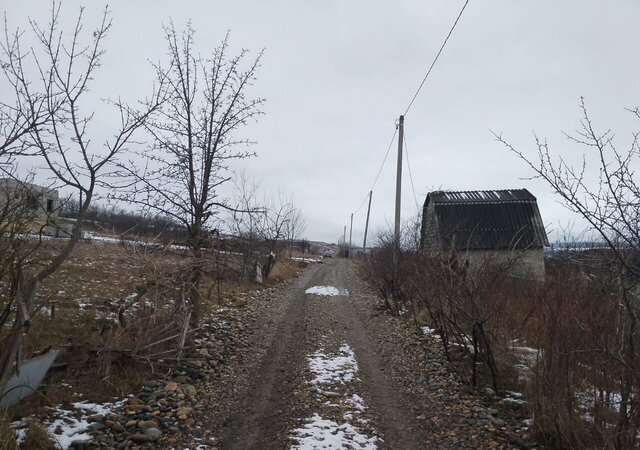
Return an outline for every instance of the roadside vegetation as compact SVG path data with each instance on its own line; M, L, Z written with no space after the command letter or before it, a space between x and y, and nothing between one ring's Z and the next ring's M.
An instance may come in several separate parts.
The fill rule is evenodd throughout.
M582 101L581 129L569 140L584 151L584 164L574 169L552 153L546 141L536 138L538 160L531 160L500 136L495 137L530 166L535 176L547 182L567 207L584 218L598 237L593 249L568 246L546 256L546 278L538 281L509 276L510 270L523 255L514 251L509 261L488 259L471 267L464 253L453 250L440 256L429 256L418 250L415 227L408 226L398 249L389 235L379 236L379 250L363 262L362 269L381 295L389 312L412 319L421 330L439 340L446 356L470 386L491 390L513 407L526 408L531 418L535 438L554 448L634 448L639 444L640 410L638 400L640 393L639 269L640 240L638 236L637 206L640 195L633 168L638 156L637 134L626 149L617 149L611 130L600 134L592 123L586 107ZM599 178L589 180L587 168L594 168ZM629 112L640 118L638 109Z
M256 156L249 148L254 141L241 135L246 125L260 116L263 99L252 94L262 53L252 58L247 50L230 55L229 35L205 57L195 49L195 30L188 24L182 32L172 24L164 28L169 60L154 67L156 76L147 95L128 104L114 92L106 94L119 100L105 100L119 119L117 129L104 131L111 137L103 145L96 129L109 122L85 107L96 94L91 90L99 74L112 24L108 7L96 23L88 23L81 7L71 29L61 28L68 11L54 1L48 23L29 22L25 30L13 26L7 17L0 53L4 89L0 103L0 177L6 186L0 199L0 394L25 359L52 351L60 352L42 391L3 413L0 426L40 411L42 407L88 399L97 403L126 395L144 381L171 370L192 357L195 336L216 309L245 306L238 300L251 290L295 276L304 264L289 259L305 230L304 221L292 198L281 193L272 201L256 187L250 195L238 189L237 199L226 199L219 190L237 178L228 162ZM47 448L45 432L35 426L27 431L25 443L30 448ZM3 432L2 448L15 446L15 438ZM66 226L65 238L53 238L48 235ZM57 192L55 200L45 200L42 193Z

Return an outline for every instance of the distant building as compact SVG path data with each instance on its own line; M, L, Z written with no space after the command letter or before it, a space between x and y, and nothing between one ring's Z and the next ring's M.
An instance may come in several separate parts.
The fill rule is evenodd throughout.
M372 250L371 246L366 248L358 247L352 247L351 250L351 257L354 258L358 258L366 256L371 254Z
M512 258L515 262L512 267L513 274L535 279L543 279L545 271L543 249L549 245L535 197L526 189L511 190L469 191L450 192L438 191L429 193L424 203L422 220L420 248L432 255L447 255L453 251L468 264L472 270L484 261L506 262Z
M58 223L59 196L57 190L9 178L0 178L0 220L6 220L10 217L14 220L24 221L25 232L33 232L56 236L63 235L68 235L67 226L61 227Z

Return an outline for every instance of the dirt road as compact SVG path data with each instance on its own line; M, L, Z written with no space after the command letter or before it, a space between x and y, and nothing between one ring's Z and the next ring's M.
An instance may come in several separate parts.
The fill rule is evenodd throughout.
M227 422L223 448L234 449L275 449L286 448L293 443L289 437L296 424L296 419L308 417L317 402L312 397L319 394L309 391L309 371L307 356L321 350L327 353L336 353L343 344L352 348L358 366L357 379L350 390L357 389L358 394L366 403L374 424L368 426L380 437L398 444L397 448L418 448L419 434L411 432L416 428L411 414L403 408L403 402L394 390L394 383L385 376L384 362L380 361L362 322L359 311L354 305L355 300L347 294L355 290L346 276L347 262L343 260L330 260L326 264L316 265L290 289L286 313L277 327L269 348L256 373L255 382L246 396L244 404ZM340 295L305 294L306 290L315 286L335 287ZM336 386L328 386L331 394L335 393ZM338 398L330 395L326 398Z
M353 448L362 449L496 448L498 444L489 433L494 429L486 419L476 419L484 414L481 406L476 409L477 399L469 399L439 359L439 355L424 349L423 343L412 327L375 309L375 296L359 278L349 261L336 259L312 266L283 292L282 298L273 298L265 309L264 320L259 320L251 327L244 351L238 355L238 365L227 384L209 386L210 414L200 422L215 438L215 447L225 449Z

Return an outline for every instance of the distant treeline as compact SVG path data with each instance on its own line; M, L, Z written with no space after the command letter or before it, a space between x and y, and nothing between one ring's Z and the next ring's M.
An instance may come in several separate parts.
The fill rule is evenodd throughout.
M184 237L185 233L184 228L167 217L159 216L151 216L132 211L126 210L113 205L107 206L92 204L85 214L85 224L117 234L127 234L148 236L161 234L165 237ZM62 203L58 212L59 217L72 218L77 218L79 207L79 202L74 199L69 199Z

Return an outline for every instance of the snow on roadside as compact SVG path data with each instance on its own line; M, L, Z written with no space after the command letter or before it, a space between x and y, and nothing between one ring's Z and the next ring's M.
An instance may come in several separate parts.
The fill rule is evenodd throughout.
M125 400L119 402L99 404L85 402L87 401L71 403L72 409L68 409L61 406L49 407L44 408L50 416L55 417L53 421L42 420L37 420L47 431L51 437L62 449L70 449L72 442L89 440L91 436L87 431L90 425L89 418L94 415L100 415L104 416L110 413L114 409L124 404ZM12 423L11 426L18 432L18 442L21 443L24 439L29 422L36 422L36 418L30 417Z
M358 364L353 351L349 345L343 344L335 355L330 355L320 350L308 356L309 369L313 376L309 383L314 387L319 401L323 402L322 406L336 408L336 413L343 413L340 422L326 417L316 412L309 418L305 420L303 425L291 431L291 437L295 443L291 446L291 450L340 449L351 449L358 448L368 450L376 450L378 438L375 434L369 436L361 430L369 421L361 416L366 410L364 399L358 394L346 392L351 390L349 385L356 377L358 370ZM324 388L331 389L331 391L322 390ZM326 396L330 399L325 401Z
M310 258L294 257L290 257L290 259L294 261L298 261L308 263L319 263L323 262L322 258Z
M441 342L441 337L437 331L436 329L431 328L427 326L424 326L420 328L423 334L423 335L432 337L437 340Z
M348 289L341 290L333 286L314 286L305 290L305 294L311 294L321 296L348 296L349 294Z

